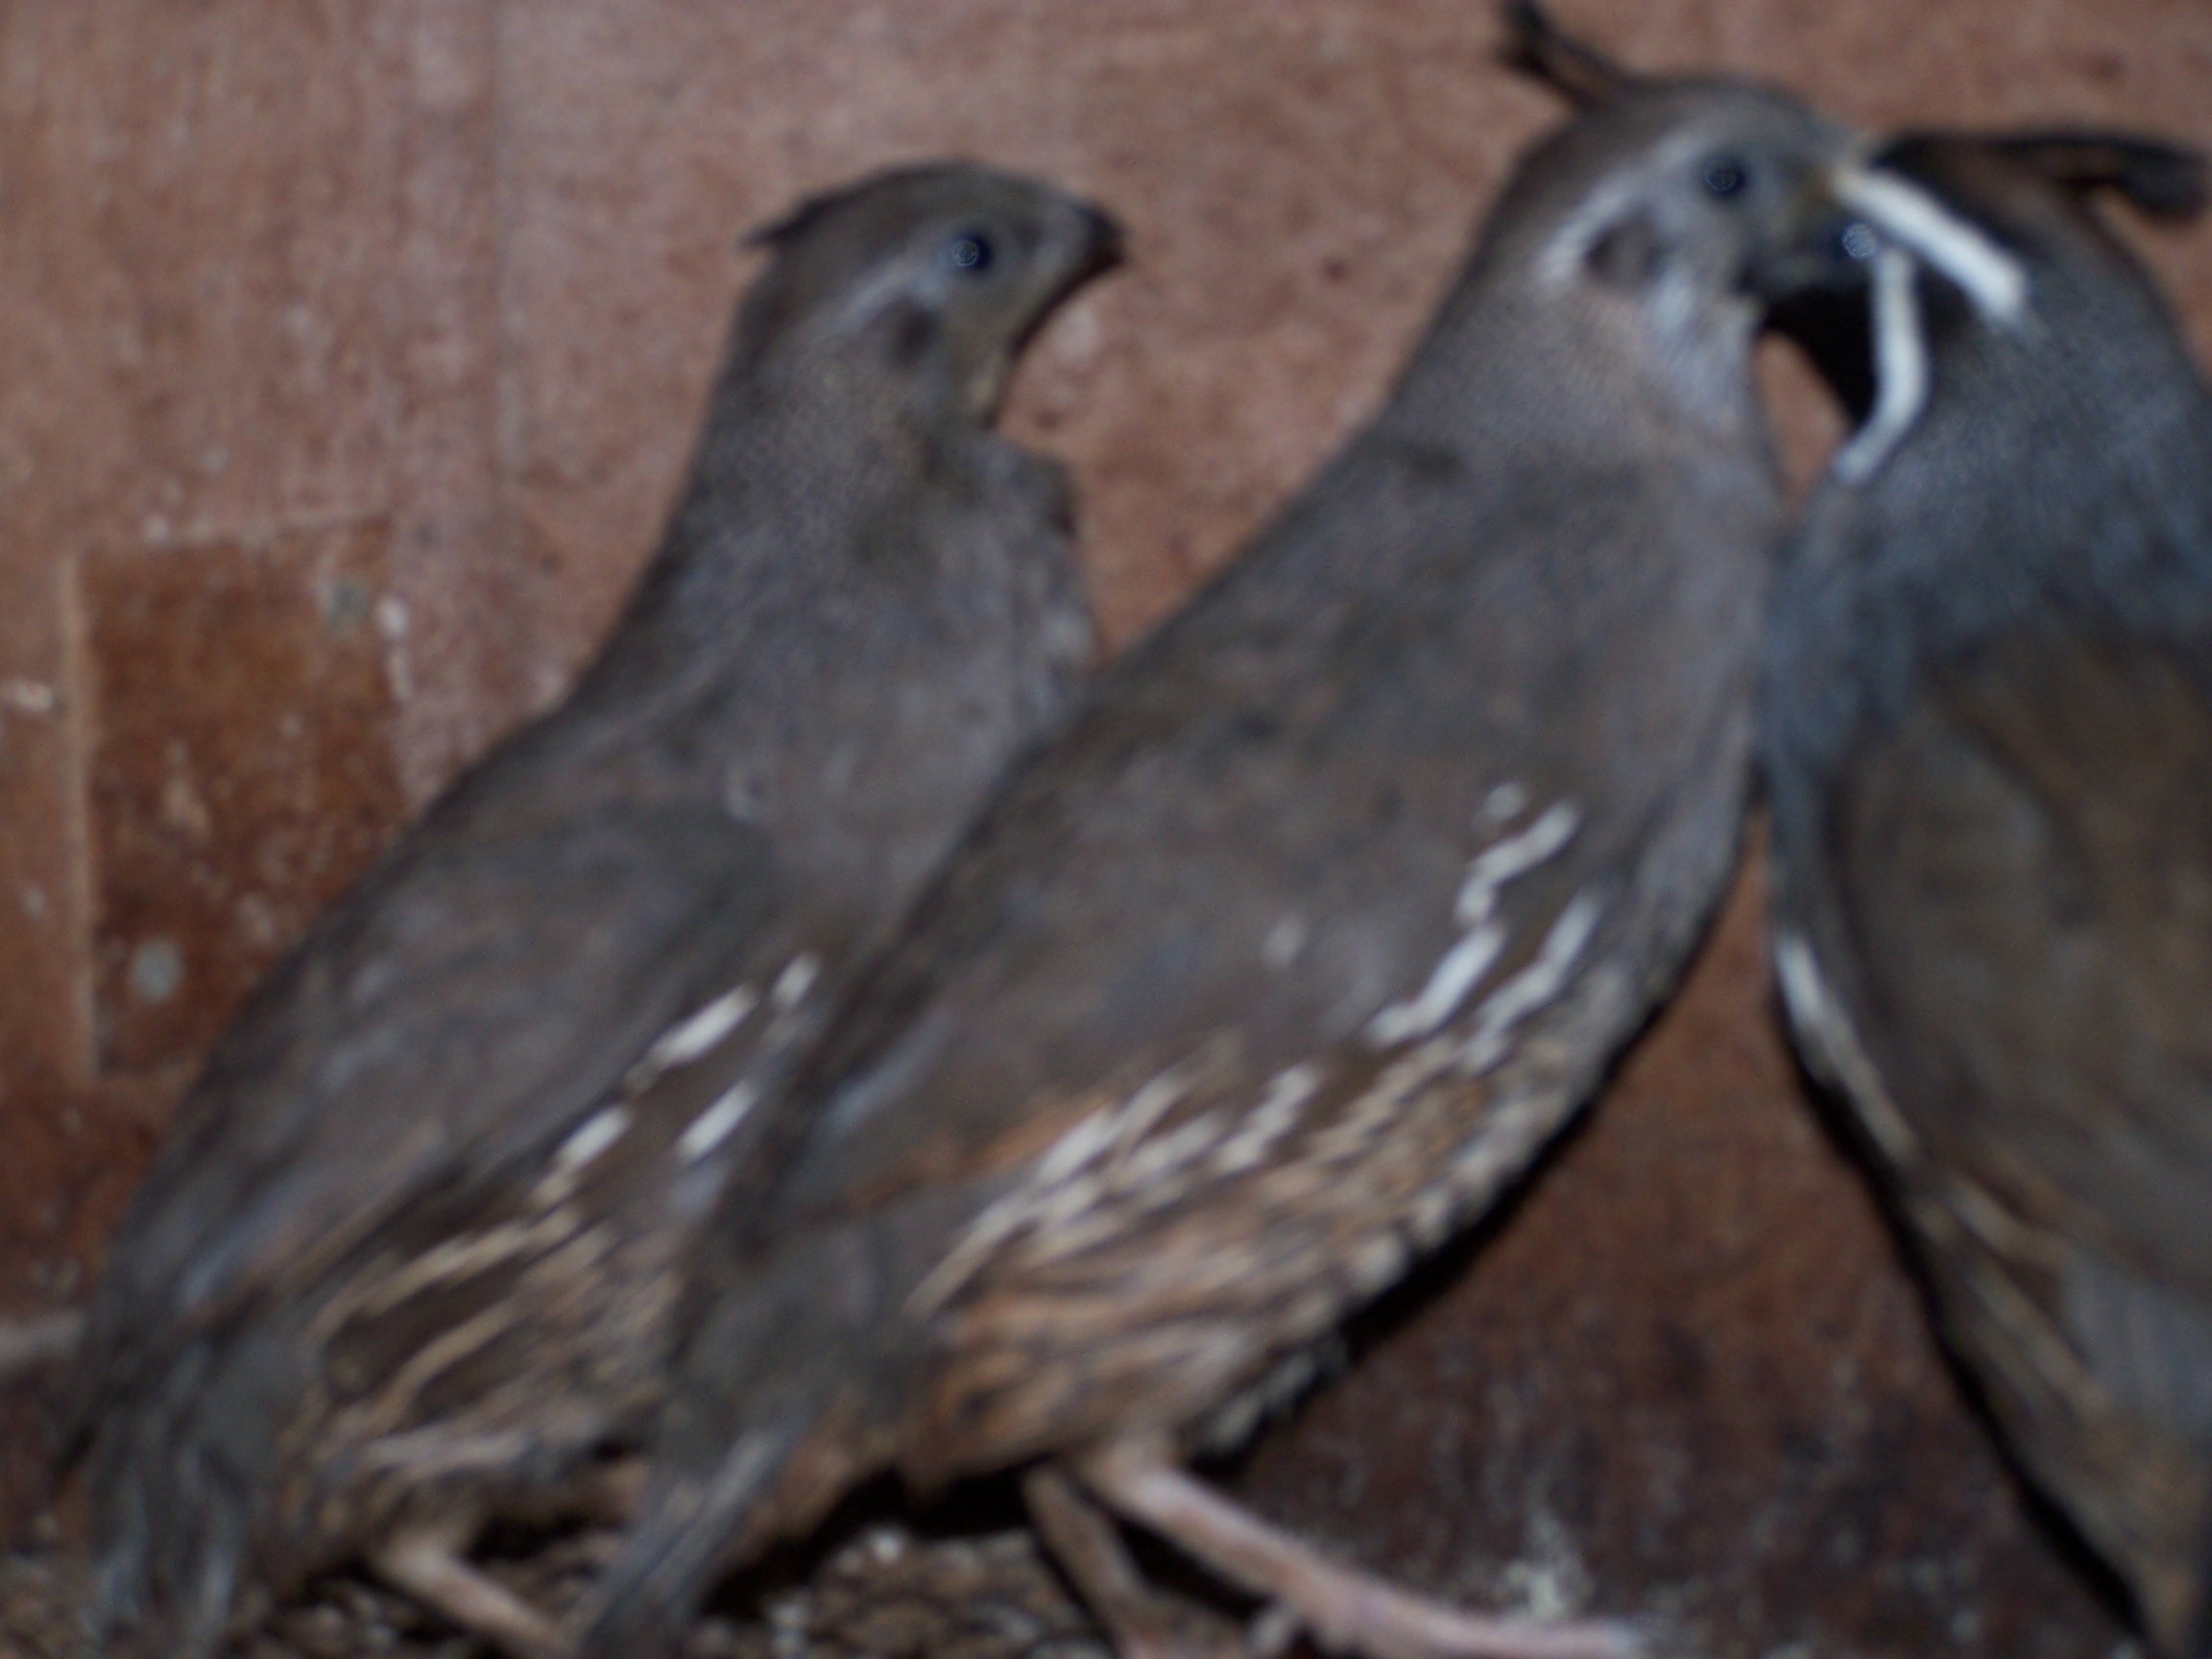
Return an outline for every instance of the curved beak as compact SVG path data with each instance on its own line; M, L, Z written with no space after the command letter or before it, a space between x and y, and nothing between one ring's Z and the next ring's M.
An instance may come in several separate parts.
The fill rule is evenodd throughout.
M1018 332L979 367L968 389L968 408L979 419L987 421L996 416L1016 360L1063 301L1094 277L1120 264L1125 256L1125 234L1118 219L1093 203L1075 202L1064 216L1057 216L1049 235L1067 251L1055 277L1031 293L1028 313Z
M1094 204L1085 204L1082 210L1086 228L1087 254L1073 280L1079 282L1120 264L1126 255L1126 239L1123 228L1114 216Z

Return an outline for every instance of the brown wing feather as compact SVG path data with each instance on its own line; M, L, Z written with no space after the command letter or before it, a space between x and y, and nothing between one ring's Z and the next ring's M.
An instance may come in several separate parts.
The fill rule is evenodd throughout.
M405 1201L557 1138L611 1087L636 1053L725 977L773 888L764 854L719 823L699 830L685 811L607 813L517 846L436 852L354 893L321 926L219 1047L133 1211L110 1272L90 1370L111 1385L253 1301L310 1280ZM700 929L699 914L723 917L726 927Z
M1867 1003L1860 1024L1918 1145L1903 1171L1908 1211L1932 1244L1928 1259L1955 1337L1973 1355L2024 1455L2103 1549L2127 1567L2154 1627L2171 1632L2194 1616L2194 1572L2212 1507L2212 713L2199 665L2152 650L2050 632L2011 636L1937 678L1902 727L1855 757L1841 793L1839 875Z
M2212 1301L2212 710L2188 668L2170 658L2055 638L2014 638L1949 673L1894 738L1860 756L1847 781L1842 877L1879 1003L1878 1022L1896 1038L1930 1135L1994 1179L2047 1190L2080 1229Z

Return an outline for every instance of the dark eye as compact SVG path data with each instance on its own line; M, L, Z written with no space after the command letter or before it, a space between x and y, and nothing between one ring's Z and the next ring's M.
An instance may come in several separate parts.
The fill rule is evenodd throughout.
M948 261L955 270L968 274L977 274L989 268L994 259L994 250L990 239L979 230L968 230L955 235L947 247L946 255Z
M1733 197L1742 191L1747 181L1747 174L1743 164L1732 157L1715 157L1705 163L1701 176L1705 187L1715 196L1723 199Z

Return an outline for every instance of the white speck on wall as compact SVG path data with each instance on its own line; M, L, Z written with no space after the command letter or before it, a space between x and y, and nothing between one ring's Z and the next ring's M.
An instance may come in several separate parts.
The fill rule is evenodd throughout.
M184 976L184 963L181 951L173 940L161 937L144 942L132 951L128 968L129 983L133 996L144 1004L156 1005L169 1001L181 987Z
M31 679L15 678L0 682L0 708L16 714L41 717L53 714L60 707L60 697L55 686L47 683Z
M405 704L413 694L410 653L408 648L411 615L406 602L397 595L387 594L378 599L373 608L374 622L385 643L384 665L388 684L396 702Z

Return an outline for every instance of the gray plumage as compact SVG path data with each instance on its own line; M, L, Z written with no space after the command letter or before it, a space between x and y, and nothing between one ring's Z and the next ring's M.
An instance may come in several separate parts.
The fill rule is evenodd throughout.
M207 1652L247 1587L284 1589L358 1551L403 1563L466 1545L478 1517L517 1504L559 1504L561 1483L651 1410L674 1255L744 1136L683 1144L623 1100L657 1073L679 1101L705 1036L734 1025L760 1078L809 1029L831 986L919 884L1011 754L1057 721L1092 648L1060 470L992 434L987 421L1021 342L1062 295L1112 258L1117 232L1098 212L1032 181L949 164L885 174L816 202L767 235L773 259L744 303L665 541L575 693L471 769L308 933L219 1042L123 1226L93 1306L81 1389L104 1624L146 1623L173 1653Z
M2212 1652L2205 1584L2212 1554L2212 399L2151 281L2080 199L2086 186L2111 183L2154 211L2193 211L2203 199L2200 158L2148 142L2053 135L2016 143L1931 137L1898 143L1883 168L1928 188L2026 279L2017 315L1989 314L1935 273L1906 276L1886 296L1887 378L1926 387L1913 416L1856 473L1824 483L1790 557L1767 654L1764 758L1773 802L1777 966L1802 1050L1853 1108L1929 1279L1943 1325L2024 1465L2125 1579L2161 1654Z
M1775 91L1715 81L1608 84L1602 102L1527 156L1381 413L1218 582L1108 672L1067 734L1021 768L805 1066L766 1145L725 1200L687 1294L685 1343L648 1501L585 1649L600 1659L665 1653L716 1566L808 1527L857 1479L893 1468L919 1487L1039 1458L1251 1590L1289 1602L1324 1644L1385 1652L1616 1653L1619 1631L1474 1619L1373 1621L1385 1597L1205 1508L1180 1458L1237 1437L1346 1313L1489 1206L1566 1120L1675 979L1735 861L1750 750L1753 667L1768 563L1783 527L1777 474L1749 371L1767 278L1802 258L1847 136ZM1045 1529L1060 1545L1069 1488L1055 1483ZM1114 1575L1069 1563L1096 1599Z

